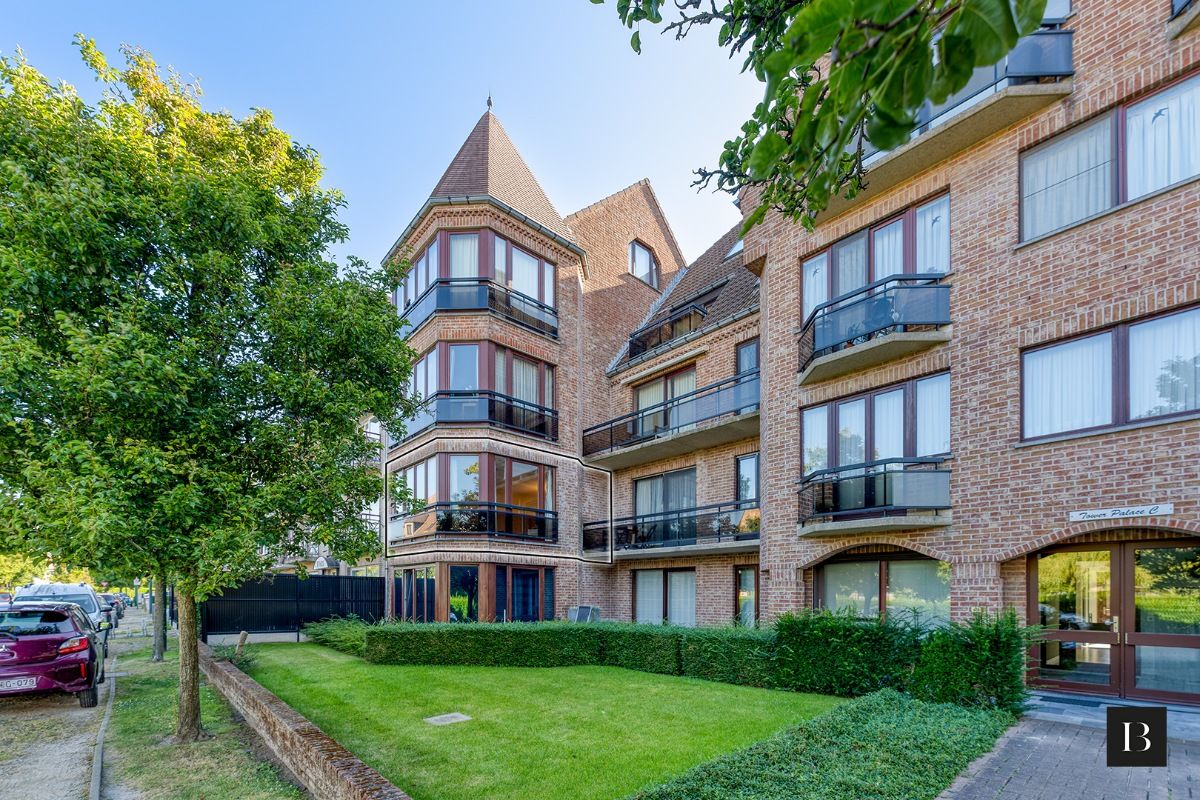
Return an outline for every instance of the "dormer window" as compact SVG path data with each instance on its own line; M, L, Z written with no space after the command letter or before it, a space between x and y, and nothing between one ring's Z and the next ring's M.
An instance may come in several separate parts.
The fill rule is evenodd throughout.
M655 289L659 287L658 265L651 250L639 241L634 240L630 244L630 260L629 269L632 274Z

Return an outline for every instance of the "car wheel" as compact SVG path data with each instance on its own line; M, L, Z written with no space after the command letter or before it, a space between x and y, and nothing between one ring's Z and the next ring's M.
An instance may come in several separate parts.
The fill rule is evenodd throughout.
M86 708L94 707L98 705L98 688L94 686L77 693L77 696L81 707Z

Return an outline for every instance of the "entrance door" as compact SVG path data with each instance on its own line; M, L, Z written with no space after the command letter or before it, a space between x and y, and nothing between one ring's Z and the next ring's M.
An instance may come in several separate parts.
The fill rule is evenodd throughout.
M1055 688L1112 694L1124 697L1200 702L1200 547L1178 542L1132 542L1055 548L1029 558L1030 618L1046 626L1046 641L1036 646L1032 678L1037 684Z

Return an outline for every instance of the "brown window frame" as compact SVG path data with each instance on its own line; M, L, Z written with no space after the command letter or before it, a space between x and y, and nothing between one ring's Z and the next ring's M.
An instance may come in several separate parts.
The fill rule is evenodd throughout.
M628 249L628 273L656 291L661 291L662 276L661 267L654 248L639 239L635 238L630 241ZM651 275L654 281L648 281L637 274L634 268L635 262L635 246L643 249L649 254L652 264Z
M878 583L879 612L877 617L866 617L866 619L882 619L887 613L888 561L932 561L936 563L949 563L918 552L905 550L892 553L842 555L832 557L818 564L814 569L814 589L812 603L815 610L827 609L824 603L825 578L824 569L828 564L849 563L877 563L879 572Z
M513 597L512 584L513 570L518 569L538 571L538 605L539 611L538 622L547 621L545 605L546 582L545 577L547 569L555 576L555 603L557 603L558 594L557 575L554 566L543 566L515 563L491 564L491 598L489 602L491 609L491 621L495 622L499 611L495 606L495 590L499 583L497 573L500 567L505 569L505 595L504 622L512 621L512 613ZM550 620L554 619L553 612Z
M739 579L741 571L752 570L754 574L754 622L756 627L761 620L760 585L760 571L757 564L733 565L733 619L735 624L740 624L741 620L739 598L740 586Z
M500 460L530 465L538 468L538 487L539 505L535 510L549 512L555 512L557 483L556 467L523 459L483 452L438 452L411 464L388 471L389 481L396 481L409 469L433 461L437 483L434 503L448 503L455 502L469 505L473 502L488 504L499 502L489 498L495 498L497 493L495 474L496 461ZM480 500L476 501L451 501L448 495L450 483L450 461L453 456L473 457L478 460L480 472L479 483ZM511 467L506 464L505 471L504 498L512 498ZM512 505L506 500L503 505ZM389 490L389 504L392 494ZM400 511L399 513L420 513Z
M425 361L432 352L436 351L438 360L435 392L449 391L450 375L450 348L457 346L477 346L476 380L480 392L494 392L517 402L530 402L516 399L512 394L513 360L519 358L538 367L538 387L539 399L536 404L551 410L556 409L557 378L555 365L549 363L507 346L497 344L489 340L440 340L420 354L414 363L414 373ZM503 354L505 366L505 392L497 390L496 369L496 354Z
M631 621L637 623L637 582L636 575L640 572L659 572L663 573L662 605L663 613L661 624L667 624L669 609L669 581L667 577L669 573L684 572L697 573L696 567L662 567L635 569L630 570L631 590ZM698 601L699 582L697 577L697 607Z

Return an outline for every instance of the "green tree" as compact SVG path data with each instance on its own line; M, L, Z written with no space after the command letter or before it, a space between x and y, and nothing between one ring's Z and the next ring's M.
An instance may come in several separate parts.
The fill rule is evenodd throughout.
M11 591L16 587L27 583L43 574L45 567L29 556L21 553L0 553L0 589Z
M379 551L378 531L359 519L360 508L382 492L379 470L370 463L379 446L361 435L360 422L372 415L393 431L413 410L404 390L412 358L387 295L403 271L399 262L375 271L356 259L341 269L325 253L348 233L337 217L344 198L320 185L322 169L315 152L292 142L264 109L239 118L202 109L198 88L161 73L147 52L126 48L124 69L111 68L91 41L77 38L83 57L105 89L97 106L88 106L68 84L53 85L19 55L0 64L0 547L113 573L166 576L176 588L180 633L178 742L200 738L196 602L262 572L277 555L300 552L301 540L329 545L338 557L352 560Z
M773 209L809 226L835 195L853 196L865 185L863 164L867 143L885 151L904 143L916 123L916 113L928 100L937 105L965 86L975 68L993 65L1009 52L1020 37L1039 27L1047 0L673 0L680 17L663 28L682 40L697 26L718 26L717 44L732 57L744 56L742 69L751 71L765 86L764 97L738 135L726 142L717 169L699 169L697 184L737 194L748 188L757 195L757 204L745 222L747 231ZM641 23L660 24L665 0L616 0L620 21L633 30L632 48L641 53Z

